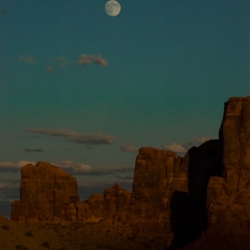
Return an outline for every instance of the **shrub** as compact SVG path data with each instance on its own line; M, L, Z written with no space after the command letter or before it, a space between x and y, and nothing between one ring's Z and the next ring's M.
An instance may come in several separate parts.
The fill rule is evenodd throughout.
M2 229L7 230L9 229L9 226L5 225L4 226L3 224Z
M28 237L33 237L33 235L32 231L28 231L24 234Z
M48 241L44 242L40 245L44 247L50 248L50 245Z
M27 250L29 249L21 244L17 245L14 247L18 250Z

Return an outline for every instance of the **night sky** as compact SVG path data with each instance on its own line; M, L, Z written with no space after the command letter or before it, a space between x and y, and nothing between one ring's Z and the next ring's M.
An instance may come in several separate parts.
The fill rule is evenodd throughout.
M87 199L93 192L99 192L117 182L127 189L131 189L135 159L140 147L152 147L174 151L182 155L192 146L196 146L209 139L217 139L225 101L232 96L246 96L250 94L250 0L182 0L170 1L166 0L146 1L119 0L121 11L117 17L108 16L104 11L106 1L64 0L53 1L45 0L0 0L0 213L9 215L9 201L19 198L20 168L29 162L46 161L62 167L77 178L81 200Z

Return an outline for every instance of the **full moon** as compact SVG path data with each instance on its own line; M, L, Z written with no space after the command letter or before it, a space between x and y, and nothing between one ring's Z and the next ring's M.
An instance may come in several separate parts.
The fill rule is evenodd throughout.
M105 8L105 12L110 16L116 16L120 13L121 9L121 7L119 3L120 2L118 2L115 0L110 0L106 3Z

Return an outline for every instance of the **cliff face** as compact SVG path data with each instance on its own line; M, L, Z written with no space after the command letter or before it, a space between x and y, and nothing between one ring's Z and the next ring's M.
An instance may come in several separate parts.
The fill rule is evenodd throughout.
M80 201L78 194L78 188L76 178L68 174L60 168L44 162L38 162L35 166L31 164L24 166L21 171L20 200L12 202L12 207L11 220L28 223L53 223L67 225L76 222L96 222L105 219L113 221L115 219L119 221L125 218L130 197L130 191L124 190L117 184L110 188L104 190L104 196L101 194L94 194L86 201Z
M184 157L177 156L176 153L152 148L141 148L136 159L132 193L123 189L117 184L104 190L104 194L95 194L85 201L79 201L76 179L59 168L46 163L40 162L35 166L29 164L22 168L22 177L20 191L20 201L13 201L11 219L28 223L47 222L59 223L65 225L77 222L96 222L103 220L110 222L121 222L134 226L149 228L160 228L174 233L174 242L186 242L198 238L204 230L209 234L250 234L250 97L243 98L230 98L225 105L224 114L220 130L220 140L210 140L197 147L191 148Z
M59 168L47 163L38 162L35 166L29 164L23 167L21 171L20 201L13 201L12 207L11 220L23 221L29 223L36 223L40 221L58 221L64 216L64 212L67 205L75 200L79 200L78 193L78 188L76 179Z
M223 150L224 178L210 178L208 186L207 199L209 230L211 234L221 233L219 234L249 234L250 226L250 96L243 98L230 98L225 105L225 111L220 132L221 140L223 143Z
M164 226L170 227L170 203L173 191L178 190L187 191L187 166L182 163L182 157L177 157L175 153L153 148L141 148L137 157L135 167L133 188L131 198L129 205L129 212L127 215L127 221L130 223L148 223L151 225L154 223Z

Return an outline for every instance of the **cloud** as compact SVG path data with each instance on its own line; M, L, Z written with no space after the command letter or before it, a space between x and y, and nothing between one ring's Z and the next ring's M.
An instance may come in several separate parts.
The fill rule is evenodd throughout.
M182 144L183 143L178 144L174 142L170 145L166 145L162 147L163 149L168 151L172 151L176 153L186 153L188 149L187 149L186 145Z
M26 57L20 56L18 59L18 61L23 61L29 63L35 64L36 62L34 58L32 57L34 56Z
M72 131L68 130L48 130L35 128L33 129L28 129L27 131L32 133L36 133L44 135L59 137L63 137L67 138L67 141L83 144L88 145L98 145L113 144L113 142L115 138L114 136L106 135L100 134L102 133L90 134L82 134L76 133Z
M207 141L211 139L210 138L205 136L202 136L202 137L194 139L186 143L173 143L170 145L166 145L162 146L163 149L168 151L172 151L177 153L182 154L186 153L188 150L189 149L194 146L198 146Z
M4 201L8 200L9 201L13 201L13 200L18 198L19 196L20 179L14 178L10 179L6 179L2 177L1 179L0 177L0 201Z
M99 167L93 168L88 165L88 164L81 162L75 162L68 160L62 160L55 162L51 162L52 165L59 167L63 169L67 172L71 174L73 174L95 176L114 175L126 173L130 173L134 171L134 168L130 167ZM36 162L28 161L24 160L22 161L16 162L4 161L0 162L0 172L13 172L20 171L20 169L24 166L28 164L36 165Z
M31 164L35 165L36 164L35 162L23 160L24 161L20 161L16 163L7 161L4 161L0 162L0 172L8 172L20 170L22 167L30 163Z
M88 55L83 54L82 53L80 57L77 61L77 64L84 66L92 63L98 65L104 66L108 66L108 64L107 60L103 58L99 55L96 57L92 55L86 56Z
M85 175L94 176L114 175L117 175L117 173L129 173L134 171L134 168L126 167L101 167L93 168L91 167L87 164L80 162L74 162L67 160L62 160L57 162L51 163L52 165L60 167L71 174Z
M89 165L79 162L75 162L77 163L67 160L61 160L61 161L54 163L51 164L57 166L74 173L84 173L92 171L92 169Z
M129 173L134 171L134 168L130 167L115 167L117 168L109 167L100 167L96 168L92 169L93 170L85 174L94 176L111 175L116 175L118 173Z
M32 149L24 148L23 150L28 153L34 153L32 152L36 153L40 153L44 151L41 149Z
M64 68L66 65L70 65L72 63L70 61L65 58L61 57L57 57L55 58L50 58L50 61L56 62L59 66L60 68Z
M190 148L194 146L198 146L211 139L212 138L205 136L203 136L199 138L196 138L186 143L187 147Z
M200 138L196 139L196 142L201 143L203 143L211 139L210 137L203 136Z
M121 151L133 153L138 153L139 149L135 148L133 144L129 143L122 145L120 148Z
M50 67L52 66L46 65L46 68L49 73L53 74L55 72L54 68Z

